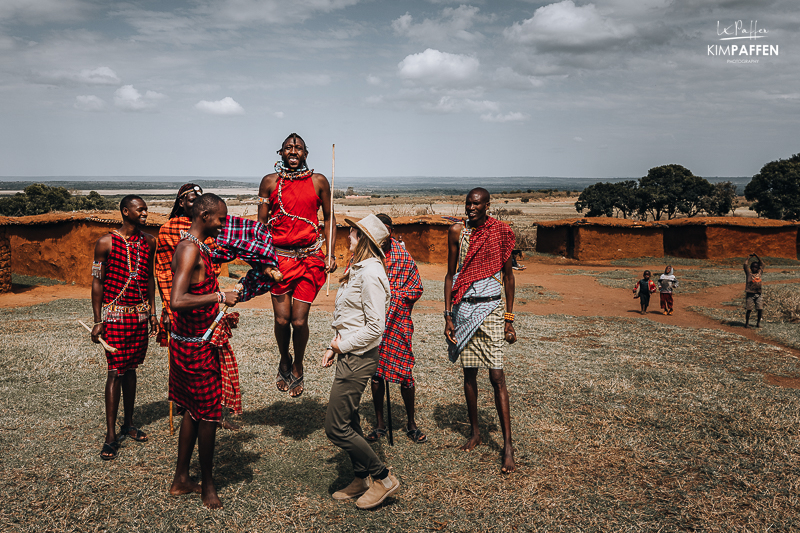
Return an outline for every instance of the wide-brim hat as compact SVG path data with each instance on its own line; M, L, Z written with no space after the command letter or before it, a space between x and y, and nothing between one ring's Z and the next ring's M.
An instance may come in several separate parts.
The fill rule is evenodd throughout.
M389 232L383 222L375 214L371 214L359 220L355 220L347 218L344 219L346 223L352 227L360 229L377 247L382 257L386 257L382 249L383 244L389 236Z

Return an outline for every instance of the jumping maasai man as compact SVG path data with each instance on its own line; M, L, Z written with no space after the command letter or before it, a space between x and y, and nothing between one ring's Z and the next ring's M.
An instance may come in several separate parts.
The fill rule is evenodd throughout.
M376 428L364 438L373 443L386 434L383 412L383 403L385 391L385 382L400 384L401 393L407 414L406 434L414 443L425 443L428 437L418 429L415 420L415 382L412 372L415 361L412 349L412 337L414 329L411 314L414 303L422 296L423 288L416 264L401 242L394 238L392 219L387 215L378 213L377 217L386 226L390 235L383 247L386 259L386 268L391 290L391 296L386 318L386 324L379 350L380 360L371 387L376 413Z
M174 318L170 340L172 359L169 378L169 400L174 401L183 417L179 437L179 447L174 479L169 491L172 495L200 492L205 506L211 508L222 508L214 485L212 473L216 429L222 417L222 381L220 373L220 353L218 345L227 341L226 337L230 335L229 314L225 316L217 328L214 338L208 343L201 338L217 316L220 304L234 306L239 298L236 292L220 292L217 278L214 274L209 249L204 243L208 237L215 238L224 226L227 215L227 206L218 196L209 193L199 197L194 203L192 224L176 248L172 266L174 275L170 302ZM199 460L201 469L201 484L192 481L188 473L196 439L198 443Z
M162 346L167 346L173 314L169 304L173 278L171 266L176 246L181 239L181 234L188 231L192 223L191 214L194 201L203 192L201 187L188 182L180 188L168 221L159 231L156 254L155 272L162 301L162 312L161 319L162 331L159 335L159 340ZM220 348L223 387L223 405L235 415L242 414L241 393L239 383L238 365L231 345L227 344ZM239 426L224 418L221 424L224 429L239 430ZM219 265L213 264L214 277L219 276ZM208 239L204 244L214 247L214 239Z
M115 353L106 352L108 372L105 390L105 403L107 432L100 456L105 460L115 459L118 455L119 443L125 436L139 442L148 441L147 435L132 424L137 384L136 368L144 361L148 344L148 321L151 335L156 335L158 323L154 309L155 286L152 268L155 249L155 238L139 229L147 220L147 205L139 196L127 195L120 201L123 222L120 228L100 238L96 244L92 269L92 301L94 324L91 334L92 341L98 343L101 336L111 347L118 348ZM118 439L115 428L121 394L123 398L124 420Z
M516 240L511 227L487 215L490 202L489 192L482 188L475 188L466 197L467 222L450 226L448 234L448 269L444 283L445 319L445 335L449 345L450 360L455 362L460 355L464 376L464 388L472 436L460 449L470 451L481 443L477 409L477 374L479 368L489 368L489 378L494 389L495 403L501 424L504 441L501 472L509 473L515 470L511 433L509 399L503 368L503 342L516 343L513 311L515 284L511 255ZM502 291L506 298L506 312L503 313Z
M284 142L278 153L282 158L275 166L275 173L266 175L260 183L258 220L266 224L271 232L283 280L271 289L274 314L274 329L280 356L276 385L281 392L289 391L290 397L299 397L303 391L303 360L309 336L308 317L311 305L325 281L326 273L336 271L336 261L332 254L329 260L322 247L329 240L335 221L331 208L331 190L326 177L307 168L306 163L308 152L304 140L293 132ZM317 212L322 207L325 228L320 232ZM326 248L333 250L336 236L335 231ZM290 340L294 349L294 360L289 351Z

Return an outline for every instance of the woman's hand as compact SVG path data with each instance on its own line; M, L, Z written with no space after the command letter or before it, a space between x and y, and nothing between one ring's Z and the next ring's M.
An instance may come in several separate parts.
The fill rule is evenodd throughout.
M332 340L330 346L335 353L340 354L342 353L339 347L339 341L341 338L340 334L337 333L336 337Z

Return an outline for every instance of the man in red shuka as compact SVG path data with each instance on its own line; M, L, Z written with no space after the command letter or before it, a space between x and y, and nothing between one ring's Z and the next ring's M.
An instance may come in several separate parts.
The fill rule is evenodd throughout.
M326 177L306 167L307 147L299 135L292 133L286 138L278 152L282 159L275 164L276 172L266 175L260 184L258 220L269 226L283 279L271 290L274 314L274 328L280 356L276 384L277 388L295 398L303 393L303 359L309 336L308 317L311 305L326 279L326 274L336 270L336 262L332 254L329 260L322 246L327 243L327 249L334 250L335 230L331 239L331 228L336 226L331 207L331 189ZM320 232L317 212L322 207L324 227ZM290 340L294 349L294 360L289 352Z

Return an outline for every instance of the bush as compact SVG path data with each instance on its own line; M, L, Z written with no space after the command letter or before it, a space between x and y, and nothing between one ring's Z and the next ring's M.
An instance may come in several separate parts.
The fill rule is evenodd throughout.
M42 214L54 211L95 210L113 210L118 208L118 204L100 195L95 191L91 191L87 196L72 196L65 187L52 187L42 184L32 184L25 188L23 193L18 193L14 196L0 199L0 215L9 216L21 216Z
M771 162L765 165L758 174L753 177L744 190L745 198L753 203L749 208L762 217L786 220L800 220L800 154L796 154L787 160L780 160Z

